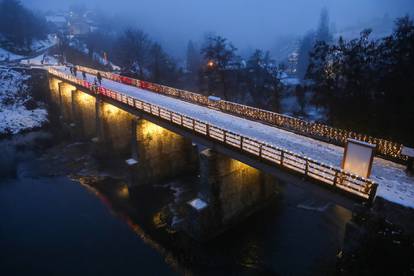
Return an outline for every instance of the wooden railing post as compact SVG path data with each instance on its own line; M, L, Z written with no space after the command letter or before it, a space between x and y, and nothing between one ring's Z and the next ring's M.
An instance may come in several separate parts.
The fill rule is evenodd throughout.
M376 194L378 186L378 184L376 183L372 183L371 190L370 188L369 195L369 199L368 199L370 203L370 204L374 204L373 203L375 199Z
M309 166L309 161L310 160L306 159L305 168L305 176L308 176Z
M333 182L333 186L336 186L338 179L338 175L339 171L336 170L335 173L334 181Z

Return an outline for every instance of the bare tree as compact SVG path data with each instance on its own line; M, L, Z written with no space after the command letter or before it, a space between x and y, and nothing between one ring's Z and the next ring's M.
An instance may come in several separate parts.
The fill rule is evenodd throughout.
M144 69L148 66L149 58L149 54L152 44L150 40L147 35L142 31L138 29L128 29L119 37L117 41L115 46L118 60L123 67L127 69L138 73L140 78L144 78Z

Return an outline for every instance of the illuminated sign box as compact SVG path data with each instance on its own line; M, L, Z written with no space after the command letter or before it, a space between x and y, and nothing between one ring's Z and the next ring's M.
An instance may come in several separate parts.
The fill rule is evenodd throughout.
M348 139L347 142L342 163L342 169L348 172L367 178L370 176L376 145L368 143L353 139Z

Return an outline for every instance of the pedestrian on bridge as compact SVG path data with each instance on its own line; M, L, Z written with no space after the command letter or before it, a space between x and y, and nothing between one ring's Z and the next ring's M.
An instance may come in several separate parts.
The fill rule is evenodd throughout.
M86 74L83 70L82 74L83 80L86 80Z
M75 77L77 76L77 69L75 65L73 68L73 72Z
M102 77L99 71L97 74L97 78L100 85L102 84Z

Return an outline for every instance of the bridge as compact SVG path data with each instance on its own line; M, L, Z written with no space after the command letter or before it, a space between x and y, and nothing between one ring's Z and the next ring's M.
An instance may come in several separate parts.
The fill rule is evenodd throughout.
M156 84L79 66L77 76L72 75L67 67L48 68L52 100L57 104L66 120L82 126L82 135L97 140L105 151L109 146L129 157L129 163L133 166L141 166L140 170L134 170L134 183L152 183L182 173L198 171L200 176L199 198L189 204L194 207L188 211L193 222L186 226L188 232L196 237L202 237L250 213L272 196L272 183L300 176L308 180L307 185L317 186L334 194L346 195L356 200L373 202L379 184L379 192L386 193L390 183L400 182L414 184L414 178L404 172L404 166L392 161L404 162L408 157L401 153L403 146L393 142L298 119L283 115ZM376 144L378 156L374 160L371 178L362 177L343 170L340 166L343 154L342 146L348 137ZM95 81L98 71L104 79L98 86ZM85 72L86 78L82 78L81 72ZM410 194L405 200L411 202Z

